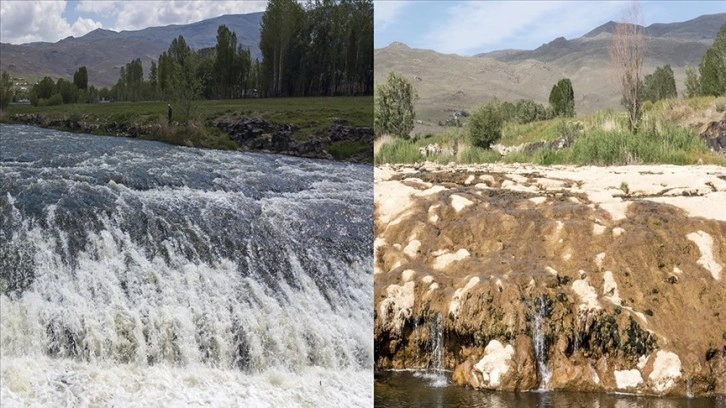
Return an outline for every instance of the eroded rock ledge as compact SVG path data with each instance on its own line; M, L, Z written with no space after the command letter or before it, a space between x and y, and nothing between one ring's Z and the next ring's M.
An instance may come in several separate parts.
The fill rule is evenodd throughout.
M375 345L377 369L442 367L453 371L455 383L484 389L527 390L539 388L672 395L726 394L726 168L711 166L544 167L514 165L443 166L429 164L418 166L385 166L375 170ZM444 353L439 359L434 352L442 342Z

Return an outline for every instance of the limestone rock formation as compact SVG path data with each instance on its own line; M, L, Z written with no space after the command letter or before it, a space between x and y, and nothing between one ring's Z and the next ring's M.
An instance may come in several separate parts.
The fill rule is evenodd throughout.
M510 390L552 389L673 395L726 393L726 279L723 271L726 258L726 168L712 166L636 166L603 168L544 167L507 165L445 166L429 164L376 168L375 179L375 338L376 368L432 368L436 359L453 373L454 383L485 389ZM431 338L432 332L442 332L443 356L435 358Z

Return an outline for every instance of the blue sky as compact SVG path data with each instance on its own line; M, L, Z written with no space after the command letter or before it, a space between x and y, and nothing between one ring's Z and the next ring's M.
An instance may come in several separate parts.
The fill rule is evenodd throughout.
M56 42L69 36L79 37L98 28L110 29L115 31L140 29L152 26L160 26L172 24L185 24L226 14L240 14L265 11L266 1L217 0L213 1L182 1L176 0L160 1L62 0L1 0L0 5L0 42L17 44L38 41Z
M395 40L416 48L432 49L439 52L469 55L508 48L521 49L533 49L560 36L570 39L576 38L609 21L620 21L631 6L631 1L395 1L383 0L374 2L375 23L374 28L374 48L383 48ZM684 21L706 14L726 12L726 1L640 1L639 5L644 25Z

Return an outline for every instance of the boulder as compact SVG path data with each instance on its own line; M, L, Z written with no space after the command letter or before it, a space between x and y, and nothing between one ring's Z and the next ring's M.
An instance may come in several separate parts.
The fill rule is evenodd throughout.
M700 134L700 138L714 151L719 153L726 154L726 119L721 119L723 120L711 122L704 131Z

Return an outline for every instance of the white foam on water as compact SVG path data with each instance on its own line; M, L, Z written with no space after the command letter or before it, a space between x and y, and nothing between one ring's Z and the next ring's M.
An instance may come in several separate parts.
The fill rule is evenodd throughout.
M37 191L61 194L61 200L45 202L41 211L28 216L28 195L7 192L0 216L6 217L13 230L6 244L26 258L13 265L31 269L29 284L0 296L0 407L88 406L145 407L210 406L245 406L264 407L371 406L373 401L372 272L364 240L355 239L363 222L370 217L370 186L363 168L297 159L186 149L109 139L108 155L99 154L98 138L87 138L81 154L91 157L58 169L51 164L63 154L51 156L49 168L37 168L30 162L18 163L31 174L22 184ZM314 220L332 210L338 218L317 229ZM82 136L65 135L57 141L61 149L78 143ZM0 285L19 284L16 275L3 274ZM83 199L102 201L103 209L91 210ZM7 179L6 164L0 162L0 183ZM256 210L255 217L224 217ZM254 222L257 230L231 229ZM145 174L136 180L122 169ZM216 241L218 232L230 242ZM147 148L155 153L139 153Z
M43 356L3 357L1 370L3 381L0 387L0 406L5 408L26 407L147 407L151 408L189 406L236 407L368 407L372 405L373 382L370 371L348 369L334 370L318 367L306 367L298 371L270 369L254 374L246 374L237 370L213 368L202 365L192 365L184 367L164 365L149 366L132 364L94 364L67 359L54 359Z

